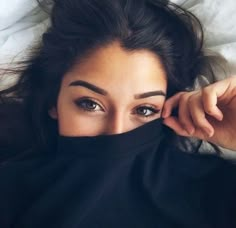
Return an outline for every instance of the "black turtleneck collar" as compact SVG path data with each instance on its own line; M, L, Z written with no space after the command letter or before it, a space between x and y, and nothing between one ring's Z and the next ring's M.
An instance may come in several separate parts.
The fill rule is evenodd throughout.
M134 152L133 150L139 151L138 147L139 148L145 145L154 143L159 144L162 137L162 119L156 119L130 131L124 133L111 135L87 136L78 137L74 136L66 136L58 135L58 146L57 151L59 154L64 153L75 153L82 156L100 156L98 157L107 156L111 157L114 156L121 156L129 154Z

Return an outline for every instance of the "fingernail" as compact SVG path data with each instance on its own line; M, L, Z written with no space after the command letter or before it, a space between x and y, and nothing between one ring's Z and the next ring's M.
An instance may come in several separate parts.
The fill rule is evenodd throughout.
M219 115L218 118L219 121L222 121L223 120L223 116L221 115Z

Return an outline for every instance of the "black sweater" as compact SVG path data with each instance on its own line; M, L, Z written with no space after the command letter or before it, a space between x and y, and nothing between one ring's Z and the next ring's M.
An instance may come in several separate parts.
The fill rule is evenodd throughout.
M186 228L236 228L236 165L214 155L187 154L171 147L171 142L167 144L162 137L161 120L155 120L129 132L117 135L86 137L72 137L58 136L58 147L54 151L45 152L0 164L0 228L115 228Z

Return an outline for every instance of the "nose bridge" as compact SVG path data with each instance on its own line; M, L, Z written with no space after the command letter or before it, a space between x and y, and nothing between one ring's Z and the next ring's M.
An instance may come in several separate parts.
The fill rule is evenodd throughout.
M110 119L107 125L107 134L117 134L125 132L128 128L128 124L126 120L126 116L121 112L115 112L110 118Z

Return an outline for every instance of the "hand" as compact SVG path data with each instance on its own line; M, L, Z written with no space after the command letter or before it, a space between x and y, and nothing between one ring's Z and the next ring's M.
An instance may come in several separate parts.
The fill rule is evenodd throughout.
M196 137L200 139L208 141L222 147L233 150L236 150L236 76L233 76L210 85L197 91L187 92L180 92L171 97L165 102L162 114L164 120L164 124L171 128L179 135L189 137ZM178 107L178 116L171 116L172 110Z

